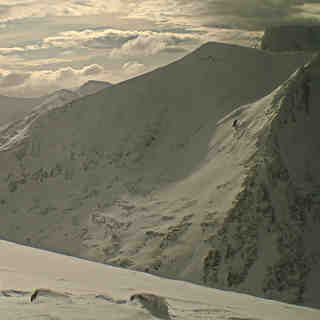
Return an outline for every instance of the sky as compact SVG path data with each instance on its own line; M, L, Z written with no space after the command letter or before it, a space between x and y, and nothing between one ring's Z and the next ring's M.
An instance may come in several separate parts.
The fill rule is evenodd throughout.
M309 24L320 23L320 0L135 0L0 0L0 94L25 97L45 95L62 88L75 88L89 80L100 80L116 83L149 71L178 59L207 41L217 41L256 47L266 26L282 24Z

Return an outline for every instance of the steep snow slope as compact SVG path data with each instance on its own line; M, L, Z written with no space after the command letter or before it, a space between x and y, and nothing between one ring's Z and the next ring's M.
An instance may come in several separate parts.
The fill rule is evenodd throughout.
M1 214L0 233L2 237L22 243L158 274L213 285L221 285L221 281L208 274L216 265L212 261L214 242L213 238L224 225L224 221L230 214L250 168L249 161L258 149L257 141L263 129L270 121L263 110L273 101L271 94L255 104L247 105L268 94L288 78L291 73L311 57L306 54L272 54L254 49L209 42L181 60L152 72L108 88L41 115L18 137L5 143L0 154L0 198ZM234 119L239 119L239 127L236 131L232 126Z
M8 320L63 319L94 320L107 319L115 320L124 319L140 320L145 319L166 319L189 320L193 319L238 320L258 319L263 320L314 320L320 318L320 311L314 309L289 305L273 301L256 298L251 296L207 288L184 282L164 279L140 272L125 270L27 247L20 246L0 240L0 313L2 318ZM35 300L31 303L30 298L35 289L40 289ZM130 301L132 296L139 297Z
M33 107L41 103L44 99L43 97L37 98L20 98L14 97L0 96L0 129L4 125L10 122L17 120L21 118L31 111L32 107Z
M250 106L251 109L262 108L265 120L269 119L258 141L257 152L248 164L250 168L242 185L242 189L222 225L220 231L209 239L212 249L206 257L204 277L205 283L224 288L243 291L296 303L303 303L319 307L319 275L320 254L319 241L320 221L319 217L320 201L320 145L318 120L320 115L319 103L320 99L320 56L318 55L311 62L296 72L281 86L270 95Z

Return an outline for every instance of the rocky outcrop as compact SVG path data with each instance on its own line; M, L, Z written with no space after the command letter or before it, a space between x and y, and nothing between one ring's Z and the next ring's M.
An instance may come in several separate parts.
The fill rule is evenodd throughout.
M320 50L320 26L311 26L287 25L285 26L275 26L266 28L261 44L261 49L266 50L275 51L279 52L280 51L315 51Z
M248 175L243 184L243 190L239 193L233 207L228 213L219 231L208 240L212 247L204 260L204 282L209 285L248 292L293 303L305 303L313 305L310 296L317 282L317 271L320 263L320 251L317 240L320 229L320 168L319 164L320 150L320 141L318 131L318 122L320 111L318 107L320 83L320 56L317 56L311 63L300 69L283 85L276 92L270 108L265 110L271 122L264 130L258 142L258 150L251 162Z

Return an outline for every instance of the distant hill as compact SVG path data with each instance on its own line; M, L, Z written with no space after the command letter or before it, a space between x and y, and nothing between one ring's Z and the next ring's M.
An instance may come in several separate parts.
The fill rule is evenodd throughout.
M0 127L10 122L15 121L21 118L27 114L35 106L43 102L46 97L32 98L24 98L12 97L4 96L0 95Z
M273 51L277 52L284 51L316 51L320 50L320 25L314 26L292 25L284 25L282 26L275 26L266 28L261 44L261 49Z

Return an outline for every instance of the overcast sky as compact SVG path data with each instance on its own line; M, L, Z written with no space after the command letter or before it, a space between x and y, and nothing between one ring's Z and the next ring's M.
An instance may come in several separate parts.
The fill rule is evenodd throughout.
M291 23L306 24L320 22L320 0L103 0L0 0L0 94L23 96L42 95L60 88L69 88L78 86L90 79L103 80L116 83L173 61L181 57L203 43L212 40L254 46L260 37L265 26Z

